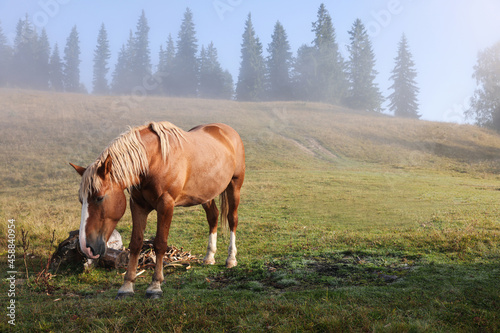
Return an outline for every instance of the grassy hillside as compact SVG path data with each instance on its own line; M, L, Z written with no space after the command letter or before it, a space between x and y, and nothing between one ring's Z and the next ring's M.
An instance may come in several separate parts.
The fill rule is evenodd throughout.
M304 167L304 162L309 160L311 166L323 162L320 167L330 164L337 165L346 160L383 164L394 167L411 167L467 171L494 172L498 170L498 158L500 147L500 137L494 133L472 126L399 119L376 114L359 112L329 105L299 102L251 103L241 103L226 101L148 97L136 100L130 97L107 97L0 90L1 107L2 151L11 166L9 170L18 169L16 156L37 152L59 158L87 163L111 140L130 126L142 124L151 120L168 120L186 129L201 123L214 122L225 122L236 128L243 135L248 151L250 169L262 169L286 167ZM12 181L19 180L15 176L16 172L9 172Z
M0 175L0 220L16 219L18 248L17 270L25 271L20 243L20 228L29 232L31 258L27 262L29 279L19 282L18 304L33 304L29 311L21 306L16 319L24 330L41 331L77 330L109 331L146 330L157 331L264 331L326 331L496 331L499 327L498 303L500 212L498 207L500 135L474 126L399 119L322 104L298 102L249 103L209 100L153 97L102 97L0 89L0 157L3 171ZM77 196L79 177L67 163L90 164L110 141L131 126L166 119L186 130L201 123L224 122L234 127L242 136L247 152L247 176L243 189L238 232L238 268L228 271L218 265L212 267L196 266L189 272L177 271L166 276L163 301L146 303L142 297L151 273L138 281L137 294L132 300L117 303L112 300L123 278L115 272L95 270L79 274L60 272L44 286L34 277L53 248L50 241L54 232L56 244L67 237L68 231L79 229L80 207ZM202 208L176 209L169 242L201 255L206 248L207 228ZM128 211L117 227L127 245L132 225ZM217 262L222 263L228 236L221 235ZM7 225L0 224L0 245L7 245ZM152 213L146 234L154 237L155 217ZM170 314L157 323L158 311ZM3 251L0 265L6 265L7 251Z

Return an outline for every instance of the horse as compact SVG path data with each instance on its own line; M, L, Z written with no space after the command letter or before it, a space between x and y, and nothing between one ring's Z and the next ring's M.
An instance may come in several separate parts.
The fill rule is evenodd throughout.
M130 256L123 284L118 291L117 298L134 295L134 287L139 256L142 246L147 217L152 210L157 211L157 229L153 244L156 257L156 263L151 282L146 291L146 297L154 299L162 296L161 284L164 280L163 269L163 258L166 251L169 232L175 206L183 207L200 205L204 208L209 227L209 237L206 255L203 260L203 264L214 264L217 247L217 229L219 214L215 199L220 196L220 213L222 224L230 230L230 236L226 268L237 266L236 230L238 223L238 208L240 200L240 192L245 176L245 155L243 143L238 133L228 125L217 123L197 126L186 132L169 122L152 122L146 125L132 128L115 139L100 155L95 162L86 168L69 163L82 176L79 191L79 199L82 205L79 235L79 243L82 251L88 258L96 259L105 254L107 241L126 210L126 197L124 191L128 190L130 194L130 207L133 225L129 248Z

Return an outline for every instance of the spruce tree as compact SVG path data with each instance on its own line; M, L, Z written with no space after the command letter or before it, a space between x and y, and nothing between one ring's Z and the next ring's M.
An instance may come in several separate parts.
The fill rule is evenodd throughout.
M135 33L131 31L126 45L123 45L119 53L118 57L112 77L111 90L114 94L132 94L135 87L143 87L145 81L151 74L151 66L149 44L149 28L144 10L138 20Z
M0 86L6 85L10 80L10 74L12 58L12 51L7 43L7 39L3 32L3 31L0 25Z
M171 88L174 88L174 93L178 95L189 96L196 96L198 83L198 70L197 47L197 42L195 28L193 21L193 15L190 9L188 7L184 14L184 16L178 35L177 45L175 58L174 77L175 85Z
M405 35L403 33L398 49L398 54L395 60L396 64L393 70L390 78L393 82L392 86L388 89L393 89L393 93L389 95L389 108L397 117L420 118L418 111L418 103L417 96L419 89L416 84L415 79L417 74L414 68L415 65L412 58Z
M56 43L53 50L52 54L50 58L49 67L49 73L50 89L57 91L64 91L63 72L63 63L60 57L59 53L59 49L57 43Z
M157 89L155 89L154 93L159 94L163 94L163 86L166 75L163 69L166 68L166 52L163 48L163 45L160 45L160 49L158 55L158 59L159 59L157 67L155 74L154 74L157 81L158 81L158 85Z
M115 94L125 94L127 90L126 83L127 85L127 72L129 68L128 65L128 53L125 45L122 46L118 54L117 63L116 61L114 72L113 70L112 76L111 91Z
M228 79L227 74L225 74L218 60L217 50L211 41L206 50L203 45L200 54L200 75L199 96L205 98L228 98L226 79Z
M144 10L142 13L138 21L134 38L130 43L129 53L131 70L131 84L130 88L132 90L136 86L142 86L144 81L151 73L151 65L149 43L149 29L150 31Z
M159 58L159 62L156 75L160 80L160 85L158 91L158 93L165 95L171 95L174 89L175 83L173 75L174 75L175 63L175 47L173 39L170 33L166 45L166 49L160 48Z
M199 84L198 93L199 97L206 98L210 97L211 89L211 70L205 47L206 46L202 45L200 53L199 62Z
M279 20L275 25L271 43L269 45L267 50L269 54L266 64L269 81L269 98L275 100L287 100L291 98L291 84L290 73L292 62L292 55L286 32Z
M303 44L298 50L296 59L294 63L292 80L294 96L295 98L300 100L311 101L315 99L315 90L316 88L315 83L317 72L316 50L314 47Z
M80 71L79 67L80 63L80 54L79 37L76 25L74 26L66 42L66 46L64 50L64 80L65 90L69 92L76 92L80 91Z
M97 45L94 54L93 79L93 94L109 94L109 88L107 79L107 75L109 71L108 62L110 55L109 43L104 23L103 23L98 34Z
M34 53L35 65L35 72L31 76L31 80L33 83L33 87L37 89L47 90L49 87L49 66L50 50L50 46L47 34L45 29L42 29L42 31L36 42Z
M36 57L35 57L38 41L38 36L29 20L27 14L24 20L20 19L16 27L16 36L14 42L14 51L12 65L12 71L13 84L22 87L34 88L32 77L36 70Z
M347 89L347 82L344 70L345 66L344 61L339 51L331 16L326 9L325 5L321 3L317 16L317 21L312 24L315 37L313 44L315 48L316 70L316 74L314 79L312 92L314 100L338 104L344 99Z
M211 65L213 80L214 83L213 98L228 99L232 98L233 92L233 82L232 75L227 70L223 70L218 59L218 53L212 42L208 45L207 52L207 57Z
M126 45L122 45L122 46L119 52L117 61L115 65L115 69L112 75L112 80L111 89L114 94L131 94L133 86L132 75L132 68L131 61L132 63L134 40L134 36L132 31L130 31L128 40Z
M377 85L374 81L378 73L375 69L375 58L370 40L366 30L361 20L357 19L349 32L350 38L350 43L348 46L349 56L349 60L347 64L347 73L349 84L349 89L346 102L347 105L352 108L370 111L382 111L381 105L384 100L379 90Z
M265 90L265 64L262 52L262 45L255 33L251 19L251 14L249 14L245 26L245 30L243 34L243 41L241 47L241 61L236 92L236 99L242 101L252 101L261 100L264 98Z
M226 99L233 99L234 95L234 83L233 78L231 74L228 70L224 70L223 74L223 81L224 83L223 88L221 94L221 98Z

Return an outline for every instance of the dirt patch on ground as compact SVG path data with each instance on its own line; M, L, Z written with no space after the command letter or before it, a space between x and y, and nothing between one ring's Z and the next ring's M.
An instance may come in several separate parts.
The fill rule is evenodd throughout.
M214 276L206 278L211 288L240 288L258 291L273 289L286 290L295 290L308 289L315 286L335 288L351 286L381 286L396 282L409 274L418 260L408 258L404 256L384 256L361 254L339 253L310 257L291 257L276 259L266 263L260 267L238 267L234 269L221 272Z

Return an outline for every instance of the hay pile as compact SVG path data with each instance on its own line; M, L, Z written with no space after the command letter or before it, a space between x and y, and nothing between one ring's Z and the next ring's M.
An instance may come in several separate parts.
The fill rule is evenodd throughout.
M124 248L121 242L121 237L115 230L113 236L108 243L108 248L104 256L96 260L87 259L81 252L79 244L79 230L69 232L69 237L59 244L58 248L52 256L50 266L50 270L56 272L61 266L74 265L82 265L86 267L95 265L99 267L117 269L125 269L128 263L130 254L128 249ZM167 250L163 258L163 263L164 267L171 267L182 266L189 270L191 263L200 261L196 256L192 255L190 251L186 251L181 247L180 249L174 246L168 246ZM154 239L144 241L139 258L138 269L154 269L156 262L156 257L153 246Z

